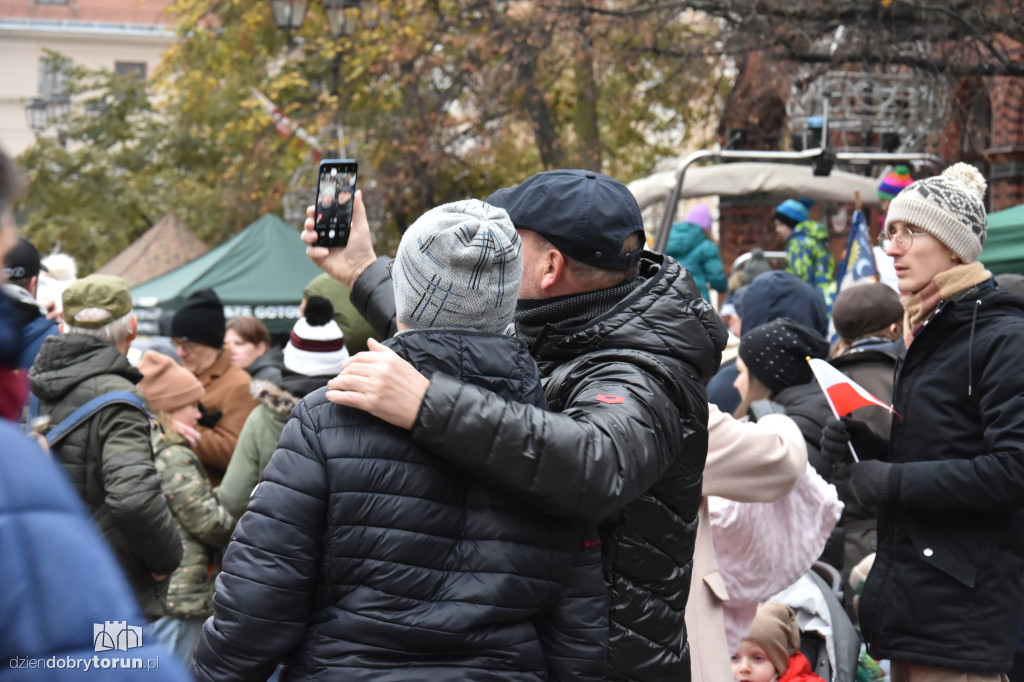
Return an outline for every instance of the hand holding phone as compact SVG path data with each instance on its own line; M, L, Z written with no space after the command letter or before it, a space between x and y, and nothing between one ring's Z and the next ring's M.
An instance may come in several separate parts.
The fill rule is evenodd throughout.
M315 205L314 226L317 236L313 246L338 247L347 245L351 227L353 201L359 164L353 159L331 159L320 162L318 170L317 196Z

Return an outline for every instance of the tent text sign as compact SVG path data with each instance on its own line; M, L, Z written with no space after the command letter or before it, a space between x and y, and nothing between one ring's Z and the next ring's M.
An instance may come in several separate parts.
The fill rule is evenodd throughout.
M255 317L276 330L282 322L286 323L289 330L300 317L300 307L298 303L292 305L224 305L224 317L229 320L236 317ZM136 314L139 320L138 333L142 335L154 336L159 334L159 319L166 311L163 307L154 307L151 302L136 300L134 304Z

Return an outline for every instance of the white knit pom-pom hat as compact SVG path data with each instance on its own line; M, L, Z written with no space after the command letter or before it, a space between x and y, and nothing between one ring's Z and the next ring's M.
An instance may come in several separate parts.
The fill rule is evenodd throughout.
M974 262L979 258L987 233L987 217L984 200L987 185L985 179L975 167L965 163L956 163L938 176L917 181L902 190L891 202L886 219L886 230L892 222L900 221L908 223L930 233L967 263Z

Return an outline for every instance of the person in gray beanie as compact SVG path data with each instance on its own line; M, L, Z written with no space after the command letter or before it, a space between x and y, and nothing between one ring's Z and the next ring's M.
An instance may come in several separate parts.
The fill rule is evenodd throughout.
M519 282L522 276L522 243L506 211L477 200L468 200L440 206L427 212L407 230L399 246L392 270L397 315L405 327L411 329L454 326L501 334L514 333L514 317Z
M846 417L827 422L821 445L862 504L878 507L876 558L859 600L860 625L871 657L892 660L892 680L1004 679L1013 662L1020 605L1024 600L1024 374L1016 370L1024 363L1024 299L999 289L978 259L986 237L985 180L974 167L959 163L933 178L921 179L901 191L890 204L883 236L887 255L893 257L904 312L906 355L897 370L892 399L896 414L887 437L875 434L864 424ZM853 463L849 448L851 442L861 461Z
M488 203L505 209L523 242L523 272L515 315L516 335L540 365L551 412L506 398L443 373L425 376L402 359L370 342L371 353L356 354L329 385L328 400L369 411L392 424L408 429L415 442L468 474L477 475L550 514L601 524L601 543L611 616L606 679L650 682L691 680L690 649L685 621L701 500L701 477L708 450L709 409L704 385L720 364L728 331L684 267L670 257L645 251L644 220L635 198L622 182L588 169L559 169L542 172L490 194ZM394 333L395 305L384 262L375 256L360 194L356 192L351 239L343 249L312 247L316 235L310 218L301 236L313 261L352 288L351 300L383 337Z
M212 620L207 621L195 652L193 672L197 680L264 680L283 659L286 679L420 680L432 676L446 679L559 680L603 680L609 622L597 527L552 518L458 470L415 444L409 433L355 408L334 406L320 389L297 404L225 553ZM386 346L426 375L445 375L539 409L546 407L537 365L518 339L504 334L513 319L522 270L522 244L505 210L471 199L438 207L421 216L404 234L391 270L400 331Z

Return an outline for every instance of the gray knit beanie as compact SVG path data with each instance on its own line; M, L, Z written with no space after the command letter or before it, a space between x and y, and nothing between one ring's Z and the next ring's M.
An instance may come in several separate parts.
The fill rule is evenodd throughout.
M965 163L956 163L938 176L917 181L902 190L891 202L886 219L885 228L895 221L907 222L931 234L955 253L966 263L974 262L979 258L987 233L987 218L984 200L987 183L977 168Z
M456 327L503 334L513 329L514 316L523 267L521 241L506 211L476 199L472 199L439 206L425 213L406 230L398 248L392 272L397 319L410 328Z

